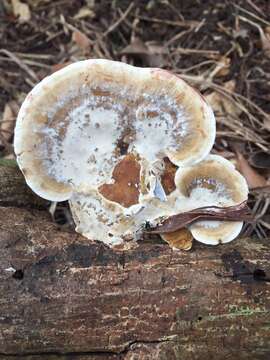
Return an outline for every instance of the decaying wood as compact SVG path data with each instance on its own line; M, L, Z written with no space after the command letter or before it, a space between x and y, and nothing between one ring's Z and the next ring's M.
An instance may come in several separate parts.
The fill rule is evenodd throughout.
M27 207L44 208L48 207L48 202L36 196L26 184L24 179L20 171L17 166L7 166L6 164L12 164L12 162L5 161L6 163L2 160L0 163L0 206L13 205L17 207Z
M214 247L200 245L196 243L190 252L173 251L167 244L153 241L140 241L137 248L123 252L111 249L98 242L90 241L73 232L64 232L53 222L46 211L38 210L34 206L27 209L16 206L16 191L9 207L7 202L0 210L0 359L55 360L122 360L235 359L266 359L270 357L270 244L269 240L239 239L227 245ZM4 188L0 194L4 199Z

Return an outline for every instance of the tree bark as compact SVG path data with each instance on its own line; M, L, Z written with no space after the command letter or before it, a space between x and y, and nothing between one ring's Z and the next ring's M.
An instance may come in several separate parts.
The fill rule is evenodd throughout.
M21 199L26 185L17 171L19 185L10 177L3 179L4 170L0 168L0 246L0 359L56 360L124 360L233 359L270 359L270 244L268 240L248 239L239 239L227 245L212 247L195 243L190 252L173 251L164 243L153 241L139 241L137 248L123 252L111 249L98 242L90 241L71 231L63 231L58 225L54 224L46 211L40 209L40 199L31 193L32 200Z
M20 171L17 166L14 166L12 162L2 161L0 163L0 206L4 206L29 207L33 207L41 209L45 209L49 204L49 202L35 195L27 185ZM5 165L9 163L9 166Z

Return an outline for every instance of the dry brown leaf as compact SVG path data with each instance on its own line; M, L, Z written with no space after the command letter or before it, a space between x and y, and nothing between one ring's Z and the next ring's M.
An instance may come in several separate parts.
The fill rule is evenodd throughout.
M75 30L72 35L72 41L75 42L80 49L85 52L89 51L91 45L91 41L90 40L85 34L78 30Z
M93 18L95 17L95 12L87 7L82 7L78 12L73 18L76 20L86 18L88 17Z
M270 131L270 119L268 118L266 119L264 119L264 126L266 129Z
M230 80L224 83L224 88L229 91L231 92L235 91L236 85L236 81L234 80Z
M265 54L269 59L270 57L270 26L267 26L263 32L263 30L260 26L259 29L262 45L262 49L264 50Z
M69 61L64 63L55 64L51 66L51 73L53 73L71 64L73 62Z
M242 112L242 110L232 101L226 96L218 92L214 91L213 92L205 96L206 99L213 109L217 114L228 114L233 116L234 117L238 117ZM235 88L235 82L234 80L230 80L224 84L224 88L229 91L233 92Z
M95 4L95 0L86 0L86 3L89 8L94 8Z
M143 230L145 233L158 234L164 234L174 232L184 228L189 225L197 221L205 220L234 221L252 221L253 217L248 207L246 201L239 204L227 207L208 206L204 207L197 208L189 211L166 217L162 217L157 219L151 224L151 222L146 222Z
M251 165L256 168L266 169L270 169L270 154L266 152L262 151L258 151L256 152L255 152L250 155L248 160Z
M228 57L223 57L218 61L219 65L216 70L215 75L215 76L220 77L225 76L229 74L230 70L231 59Z
M171 248L179 250L190 250L192 246L193 241L193 237L191 233L188 229L184 228L174 232L163 234L162 235L163 240L167 242Z
M18 17L19 22L22 23L27 22L30 20L31 16L29 5L25 3L23 3L19 0L12 0L12 7L14 16Z
M143 41L139 38L134 38L134 40L127 46L121 51L121 54L132 55L143 55L148 54L149 51L147 47Z
M215 91L213 91L213 92L205 96L205 97L207 101L211 106L215 113L220 114L229 114L235 117L238 117L242 112L242 110L238 107L229 99L223 95Z
M6 102L3 113L2 118L0 121L0 129L2 140L6 141L7 143L12 137L15 124L15 121L19 108L16 102L15 101L11 101L7 103Z
M125 55L137 56L138 57L148 66L153 67L161 67L164 65L165 61L165 56L166 52L163 46L157 45L159 44L150 43L148 44L143 42L140 38L137 37L133 39L131 43L120 52L120 54Z
M240 152L236 152L237 162L237 168L240 172L245 178L247 182L250 189L258 187L261 187L266 185L266 179L255 171L249 164L247 160L245 158Z

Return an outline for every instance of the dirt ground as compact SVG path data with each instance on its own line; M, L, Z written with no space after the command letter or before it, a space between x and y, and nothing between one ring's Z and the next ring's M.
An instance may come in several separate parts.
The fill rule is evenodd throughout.
M249 203L256 220L254 224L245 226L244 235L252 234L261 238L269 235L270 223L270 158L269 154L270 128L270 1L264 0L228 1L192 0L188 1L166 0L135 1L117 0L110 1L104 0L1 0L0 5L0 158L14 159L12 143L14 127L18 110L25 96L38 81L69 63L88 58L105 58L124 61L139 66L161 67L173 71L201 91L214 108L217 121L217 137L213 152L232 160L247 179L251 192Z

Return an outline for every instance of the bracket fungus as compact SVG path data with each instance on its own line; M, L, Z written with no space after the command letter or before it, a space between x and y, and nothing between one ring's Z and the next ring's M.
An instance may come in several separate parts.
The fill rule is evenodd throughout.
M215 120L212 110L201 95L179 77L165 70L150 68L140 68L114 61L94 59L71 64L42 80L27 96L19 112L15 132L14 145L18 163L28 185L40 196L51 201L69 200L77 231L90 239L102 241L112 247L126 240L134 239L146 221L153 222L162 217L168 217L203 206L231 206L247 199L247 186L245 180L228 161L218 156L209 155L215 139ZM190 225L191 232L196 239L208 244L230 241L238 235L242 222L204 222Z

